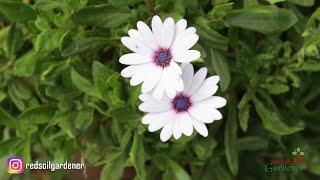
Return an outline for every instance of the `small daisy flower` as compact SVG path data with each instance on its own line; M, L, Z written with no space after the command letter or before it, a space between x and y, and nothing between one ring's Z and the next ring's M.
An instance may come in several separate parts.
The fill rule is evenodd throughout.
M182 133L189 137L193 132L193 128L200 134L205 137L209 134L205 124L214 122L212 121L222 119L222 114L217 109L226 105L226 101L224 98L217 96L213 96L218 89L219 76L212 76L206 79L207 72L207 68L203 67L198 72L194 74L194 68L190 63L182 65L182 75L184 86L183 91L179 92L172 98L165 96L160 100L155 99L150 93L139 95L142 103L139 107L140 110L147 113L142 119L142 123L148 125L148 131L153 132L161 129L160 139L164 142L166 141L173 135L175 139L181 138Z
M164 93L171 98L175 96L177 91L181 91L183 88L183 84L181 76L182 71L177 62L190 62L199 58L200 56L200 52L195 50L188 50L198 41L199 37L196 33L196 29L192 27L187 28L187 21L184 19L179 20L175 25L173 18L169 17L162 22L159 16L154 16L151 23L152 31L144 22L140 21L137 24L137 29L131 29L128 31L129 37L122 37L121 42L129 49L134 52L132 53L126 54L120 57L119 62L129 66L122 70L121 75L127 78L131 78L130 83L133 87L141 83L142 83L142 93L146 93L150 92L157 99L161 99Z

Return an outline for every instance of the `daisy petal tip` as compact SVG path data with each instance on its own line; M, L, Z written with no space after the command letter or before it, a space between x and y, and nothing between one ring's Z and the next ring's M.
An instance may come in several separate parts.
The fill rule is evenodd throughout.
M164 22L172 24L174 24L174 21L172 17L167 17Z
M208 137L208 131L204 131L206 132L198 133L204 137Z
M199 59L201 57L201 53L199 51L195 50L194 51L195 56L194 54L195 59Z
M173 135L174 139L178 140L181 136L181 134L178 135L174 134Z
M163 142L165 142L169 140L171 138L169 137L164 137L160 136L160 140Z
M221 97L222 99L221 98L222 102L221 105L222 107L226 106L227 102L227 100L225 98Z
M123 38L122 36L120 40L121 42L121 43L125 45L127 41L129 38L130 37L125 36Z
M140 111L145 112L144 110L144 106L143 103L139 105L138 108Z
M193 129L192 131L184 133L185 135L189 137L193 134Z
M122 77L126 78L130 77L129 76L125 70L122 70L120 74Z
M143 26L145 23L141 21L138 21L137 23L137 27L139 30L139 27Z

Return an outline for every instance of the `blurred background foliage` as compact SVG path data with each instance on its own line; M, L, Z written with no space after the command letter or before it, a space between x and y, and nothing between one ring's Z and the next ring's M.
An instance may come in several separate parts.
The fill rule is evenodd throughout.
M79 175L94 179L92 172L104 179L176 179L180 180L197 179L201 180L256 179L319 179L320 175L320 35L320 1L314 0L140 0L0 0L0 179L9 179L10 175L5 170L6 158L10 155L22 156L26 162L51 160L55 162L74 161L84 161L88 168ZM127 35L128 30L136 27L136 22L140 20L149 23L155 13L164 18L171 16L176 20L186 18L190 26L196 27L201 39L195 48L201 51L202 57L194 63L197 67L206 65L211 75L217 74L221 77L219 94L228 100L227 107L222 109L225 118L208 125L209 135L206 139L194 133L191 137L184 137L177 142L173 139L163 144L159 139L159 133L149 133L140 121L143 114L137 110L140 87L131 87L126 79L120 77L119 72L124 67L117 62L122 54L129 52L120 42L121 37ZM300 147L304 154L304 170L298 173L284 172L266 173L263 167L271 159L289 159L295 147ZM23 176L14 176L10 178L68 179L68 171L40 173L26 171Z

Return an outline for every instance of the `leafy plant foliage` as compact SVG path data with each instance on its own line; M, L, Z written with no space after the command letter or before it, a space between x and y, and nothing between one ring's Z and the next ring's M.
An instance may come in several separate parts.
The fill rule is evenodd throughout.
M0 0L0 179L8 179L9 175L3 167L9 155L22 156L26 162L51 160L55 162L72 161L77 153L89 168L101 166L100 179L117 179L126 176L137 179L222 179L299 179L315 179L320 177L320 52L320 2L315 0L140 0ZM121 37L127 35L128 30L135 27L139 20L149 23L154 13L164 18L170 16L177 20L184 18L196 28L201 40L196 46L203 56L194 63L197 67L207 65L210 75L217 74L221 77L219 94L228 100L227 107L223 109L224 119L209 125L209 136L204 138L194 134L190 137L184 137L178 141L172 139L166 143L160 142L158 134L149 133L140 121L143 114L138 110L140 87L131 87L127 80L120 77L119 72L123 67L117 62L120 56L129 51L120 42ZM268 159L287 159L298 146L304 153L304 170L297 173L283 172L270 176L263 168ZM62 170L57 173L48 173L55 179L61 179L68 172ZM31 171L24 173L38 176ZM130 176L130 169L135 171Z

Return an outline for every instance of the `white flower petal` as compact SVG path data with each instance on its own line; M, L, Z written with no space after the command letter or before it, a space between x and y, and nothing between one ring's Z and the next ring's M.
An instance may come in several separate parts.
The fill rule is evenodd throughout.
M151 56L153 50L140 41L134 38L130 37L122 37L121 40L122 44L123 44L132 51L145 56Z
M166 121L162 121L157 119L153 121L149 124L148 129L149 132L154 132L160 130L166 123Z
M173 128L173 135L175 139L179 139L180 138L182 134L181 125L183 123L179 118L175 118Z
M142 101L148 101L152 100L151 97L152 97L151 94L147 93L143 93L139 95L139 99Z
M180 124L183 134L185 134L187 136L191 136L193 132L193 129L192 122L188 113L180 113L178 114L176 119L179 119L180 120Z
M189 50L185 51L183 54L179 54L179 55L175 57L175 61L180 62L190 62L198 59L199 57L200 59L200 55L201 55L199 51L195 50Z
M190 28L186 29L186 33L188 34L192 34L196 33L196 28L194 27L188 27Z
M217 84L219 80L219 76L214 76L207 78L203 83L200 88L196 91L195 92L191 97L192 100L195 101L200 101L209 97L216 93L216 92L218 89L218 88Z
M165 142L165 141L169 140L172 135L173 131L172 133L173 127L173 122L175 121L168 121L165 125L161 131L160 136L161 141Z
M192 122L193 126L198 133L205 137L209 136L208 135L208 130L206 126L203 122L201 122L198 120L194 118L192 118Z
M160 17L156 15L156 16L153 17L152 22L151 21L153 35L157 42L158 46L160 46L164 43L162 41L163 39L163 35L162 30L163 26L162 21Z
M187 21L184 19L179 20L176 24L175 29L175 38L180 36L182 32L186 29L187 25Z
M161 99L162 100L158 100L153 97L151 93L144 93L140 95L139 98L141 101L158 101L167 102L167 103L171 102L171 98L170 100L165 94Z
M128 31L128 35L132 38L136 39L142 42L143 42L143 39L139 31L135 29L131 29Z
M174 70L176 72L181 75L182 73L182 69L181 68L176 62L172 61L170 64L170 65Z
M175 24L173 18L169 17L166 19L165 20L163 24L163 43L161 47L166 47L166 48L170 47L171 44L173 40L174 36L175 28Z
M188 111L193 117L202 122L207 123L211 123L215 120L219 120L223 118L222 117L221 113L217 110L213 108L205 108L202 106L195 103Z
M177 91L179 92L183 90L183 82L182 78L175 70L175 69L171 66L163 70L165 71L163 77L165 78L163 79L165 86L165 91L169 98L174 98L175 94L176 96Z
M159 100L162 99L163 95L165 91L165 79L163 73L164 75L164 71L163 70L161 78L159 82L156 86L152 93L152 95L155 99Z
M119 61L120 63L128 65L141 64L149 62L153 61L152 60L150 57L144 56L137 53L128 53L130 54L126 54L120 57Z
M143 72L142 71L138 71L138 72L134 74L130 80L130 84L131 86L135 86L143 82L145 77Z
M189 91L186 91L190 94L193 94L195 91L199 89L199 88L202 84L205 79L205 78L207 74L207 68L203 67L204 68L199 69L195 74L192 81L192 85Z
M170 110L168 111L156 113L149 113L145 115L142 119L142 123L145 124L149 124L153 122L151 121L158 120L164 121L169 120L174 120L175 112Z
M187 64L183 64L182 69L183 72L182 75L184 87L184 90L187 91L189 90L192 84L192 81L194 73L194 69L192 65L189 63L185 63Z
M149 69L151 70L144 72L145 79L143 84L142 85L141 89L142 93L146 93L151 91L158 83L160 80L162 73L162 69L157 67L153 66L154 67ZM147 76L145 75L148 74Z
M199 105L202 105L207 108L220 108L225 106L227 102L225 98L217 96L214 96L210 97L201 101L195 102Z
M137 67L134 65L132 65L127 67L121 71L121 76L126 77L124 78L128 78L131 77L135 74L136 70Z
M181 54L185 51L189 49L196 44L199 39L199 36L196 34L189 34L185 35L184 36L185 32L178 37L177 38L171 46L173 55L177 56L177 55Z
M139 105L139 110L143 111L144 112L161 112L169 110L171 108L171 104L167 102L163 101L146 101Z
M140 21L137 24L137 28L139 31L143 40L143 42L144 42L153 49L155 50L157 47L156 39L155 39L153 34L149 27L144 23L145 22Z

